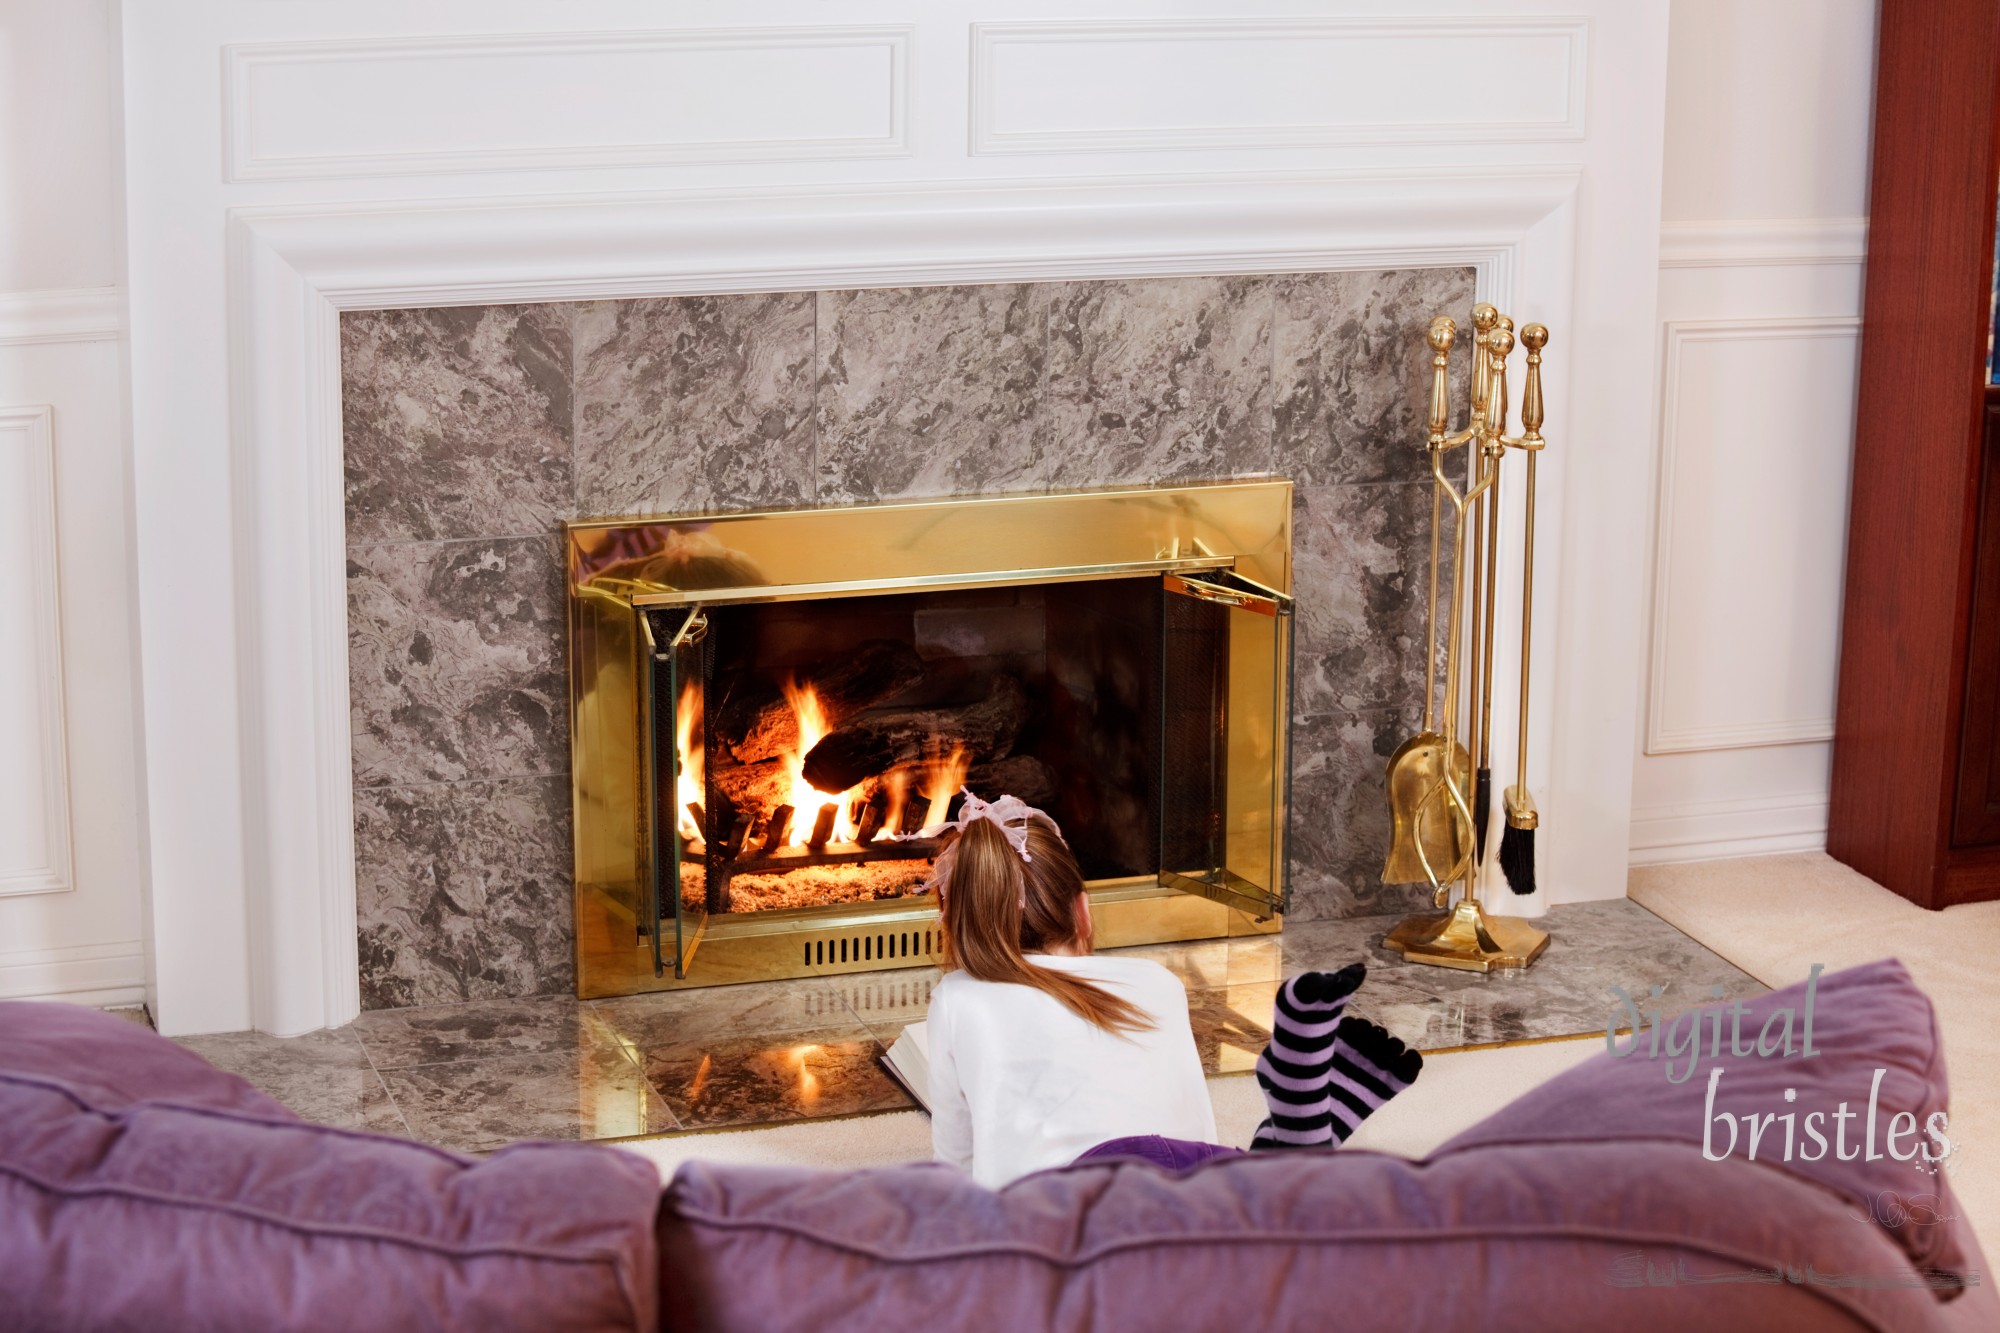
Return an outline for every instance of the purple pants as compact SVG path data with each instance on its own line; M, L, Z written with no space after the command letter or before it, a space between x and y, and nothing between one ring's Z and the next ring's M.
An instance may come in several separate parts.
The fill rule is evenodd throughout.
M1156 1135L1126 1136L1099 1144L1080 1155L1078 1162L1116 1158L1136 1158L1167 1170L1184 1170L1218 1157L1243 1155L1245 1150L1221 1145L1168 1138Z

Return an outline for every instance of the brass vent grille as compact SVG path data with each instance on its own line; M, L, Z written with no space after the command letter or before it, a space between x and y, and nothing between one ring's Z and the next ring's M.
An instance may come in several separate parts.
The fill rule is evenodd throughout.
M940 942L935 927L892 929L863 929L823 932L802 941L801 966L812 971L838 970L856 965L881 966L920 966L935 963L940 957Z

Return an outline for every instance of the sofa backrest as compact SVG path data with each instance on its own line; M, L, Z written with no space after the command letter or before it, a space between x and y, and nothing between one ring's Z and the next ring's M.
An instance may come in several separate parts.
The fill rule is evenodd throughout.
M653 1219L660 1186L653 1167L631 1155L585 1145L527 1144L480 1161L405 1141L309 1124L199 1058L123 1019L72 1006L0 1003L0 1328L327 1330L428 1328L653 1329L657 1323Z
M1909 1236L1865 1206L1884 1179L1909 1193L1937 1186L1902 1162L1890 1178L1873 1162L1836 1162L1809 1170L1702 1152L1702 1107L1671 1093L1658 1063L1605 1054L1516 1103L1420 1163L1350 1150L1247 1154L1172 1173L1134 1161L1072 1165L990 1192L941 1164L847 1173L684 1165L669 1187L661 1215L662 1306L667 1326L766 1333L917 1328L1186 1329L1853 1329L2000 1329L2000 1312L1975 1241L1962 1227ZM1896 963L1821 978L1817 988L1815 1042L1826 1055L1756 1070L1725 1052L1726 1078L1744 1110L1787 1086L1867 1100L1879 1066L1877 1117L1944 1107L1943 1067L1928 1003ZM1760 1014L1803 996L1777 993L1761 1003Z

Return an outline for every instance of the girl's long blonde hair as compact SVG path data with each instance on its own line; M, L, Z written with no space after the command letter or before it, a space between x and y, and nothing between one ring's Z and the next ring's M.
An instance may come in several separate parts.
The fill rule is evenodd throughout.
M1092 982L1027 961L1026 954L1069 945L1089 952L1091 928L1080 869L1053 821L1036 811L1028 820L1027 841L1030 860L1024 862L1000 828L989 819L974 819L939 856L934 877L940 891L944 970L963 970L975 979L1023 985L1042 991L1099 1028L1116 1033L1146 1030L1154 1024L1138 1006Z

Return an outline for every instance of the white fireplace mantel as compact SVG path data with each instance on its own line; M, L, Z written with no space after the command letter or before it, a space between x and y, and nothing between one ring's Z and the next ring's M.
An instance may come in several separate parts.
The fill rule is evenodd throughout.
M1475 265L1481 297L1555 330L1547 363L1551 448L1542 469L1543 534L1532 777L1544 813L1544 892L1524 907L1622 894L1639 665L1646 443L1631 426L1651 402L1664 3L1579 2L1588 18L1542 23L1543 6L1435 6L1424 33L1491 29L1494 8L1522 11L1521 34L1554 33L1583 102L1550 101L1546 122L1440 131L1402 156L1434 155L1459 140L1499 146L1385 167L1381 135L1273 142L1244 170L1242 144L1126 142L1009 142L995 84L968 76L963 38L973 7L863 6L877 30L910 25L885 48L920 71L909 86L938 97L929 60L981 96L985 150L917 138L906 162L880 143L834 168L823 153L789 163L673 156L630 169L646 189L605 191L606 168L446 153L292 172L242 116L246 41L293 58L310 7L212 0L192 25L131 4L125 22L135 521L138 539L152 1002L163 1031L304 1031L348 1021L358 1012L337 319L340 309L1010 280ZM475 83L493 42L400 38ZM345 24L381 27L364 50L394 54L407 16L372 2L343 10ZM563 47L591 59L623 37L648 54L687 48L636 23ZM644 8L612 3L564 7L572 31L608 30ZM445 7L467 31L546 9ZM1349 5L1303 5L1338 33ZM1095 23L1078 40L1116 47Z

